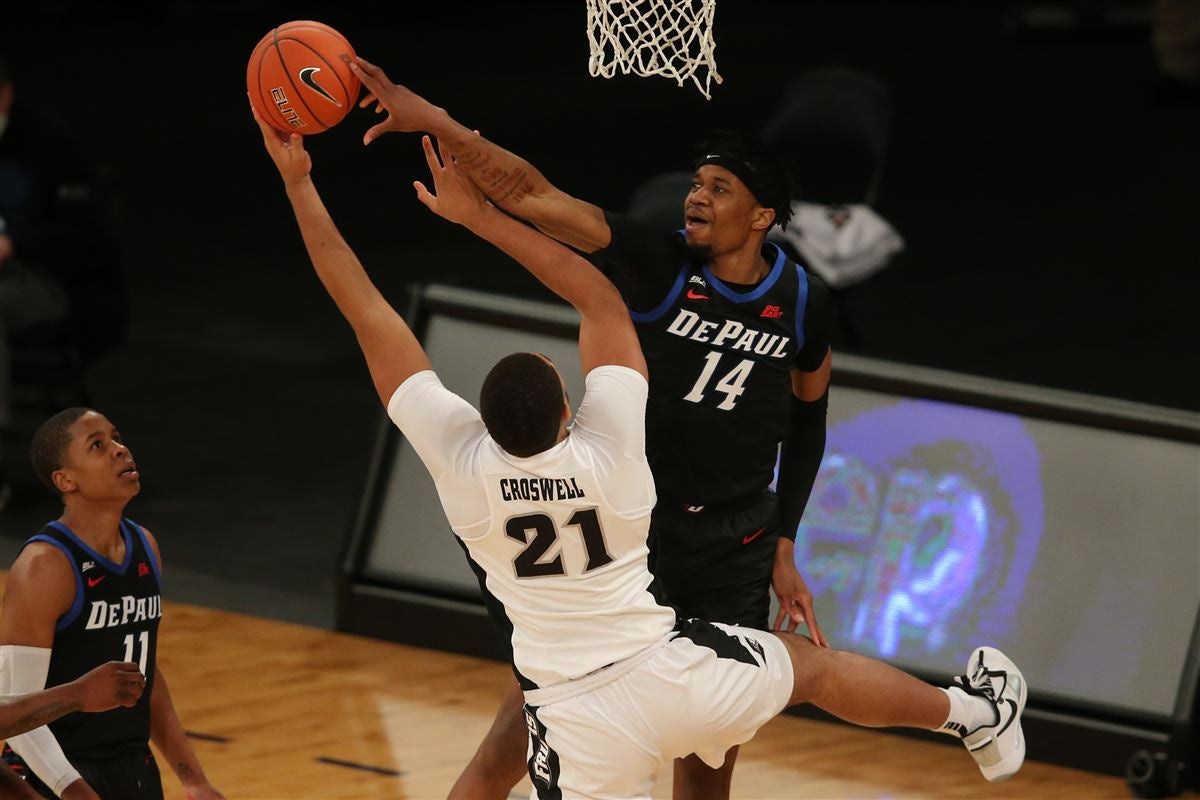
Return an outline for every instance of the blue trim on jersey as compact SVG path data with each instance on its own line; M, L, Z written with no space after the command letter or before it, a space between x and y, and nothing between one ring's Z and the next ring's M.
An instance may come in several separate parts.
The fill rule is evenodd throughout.
M118 565L96 551L80 538L64 524L58 521L53 521L48 524L64 534L88 554L100 562L110 571L117 574L124 575L132 561L132 542L128 532L123 528L119 528L125 542L126 550L123 565Z
M162 584L160 566L154 550L151 546L147 537L143 529L135 522L128 518L126 518L122 521L136 532L146 553L157 582L158 582L160 589Z
M61 550L67 557L73 568L76 587L73 603L66 613L60 617L56 625L56 631L62 631L73 623L78 617L82 609L84 598L83 579L74 555L66 545L60 541L43 534L38 534L28 540L25 545L38 541L50 544Z
M776 244L768 242L767 245L775 249L777 254L773 267L767 277L754 289L748 292L738 292L726 286L712 273L709 265L705 265L702 269L704 276L717 291L730 301L737 303L750 302L758 299L773 287L782 273L784 265L787 259L783 251Z
M680 268L680 270L675 283L663 301L654 309L648 312L636 312L630 309L630 317L636 323L648 323L656 321L666 313L678 297L683 288L689 268L685 266Z
M798 290L795 315L796 319L795 323L797 344L797 352L803 349L805 341L803 325L805 315L808 292L808 280L806 271L797 263Z

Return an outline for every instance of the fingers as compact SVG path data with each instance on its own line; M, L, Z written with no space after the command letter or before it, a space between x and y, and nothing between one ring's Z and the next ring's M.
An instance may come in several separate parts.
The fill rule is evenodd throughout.
M827 647L829 646L821 630L816 618L815 611L813 610L811 596L802 595L797 598L797 603L799 607L814 643L821 647Z
M252 103L250 105L253 118L264 137L264 141L267 141L270 126L264 121Z
M365 108L371 103L377 101L376 95L372 92L368 92L360 101L357 105L361 108Z
M413 185L416 191L417 199L428 208L436 214L438 212L436 196L429 192L425 185L419 181L414 181Z
M272 147L279 144L287 144L288 139L288 135L279 130L264 120L255 107L251 104L252 115L263 137L264 143L267 147Z
M439 139L437 143L437 151L444 168L452 168L454 161L453 156L447 152L444 148L441 140Z
M378 95L380 87L386 79L386 76L380 68L361 58L354 60L349 65L352 71L372 93Z
M361 57L357 57L355 61L351 62L353 66L357 66L373 78L377 80L386 79L386 75L382 69L378 66Z
M439 160L438 155L435 154L431 139L428 135L422 136L422 145L428 166L433 177L436 185L438 176L443 168L443 162Z
M812 633L813 633L814 641L821 647L826 648L830 648L831 646L821 630L814 616L809 626Z
M378 67L360 56L356 56L355 59L350 62L350 67L353 69L360 70L373 76L379 71Z
M368 145L386 131L387 120L373 126L366 131L363 138L363 144Z
M779 610L771 629L784 632L789 630L786 623L789 618L786 607L781 602Z
M84 709L90 711L102 711L113 708L119 705L127 707L135 705L143 695L146 687L146 679L136 663L111 661L94 670L84 679L84 685L89 687L88 694L97 693L93 699L84 701Z

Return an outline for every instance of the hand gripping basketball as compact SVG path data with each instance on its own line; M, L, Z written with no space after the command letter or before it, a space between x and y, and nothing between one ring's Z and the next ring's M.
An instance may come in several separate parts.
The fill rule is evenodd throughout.
M350 63L350 68L368 90L368 94L360 101L359 106L365 109L375 102L375 112L380 113L386 110L388 115L384 121L369 128L364 135L363 142L365 146L386 132L408 132L433 130L438 115L444 112L404 86L392 82L381 68L359 57Z
M311 171L311 158L304 148L303 137L295 133L286 134L266 122L251 102L252 115L261 132L265 148L279 171L286 185L304 180Z
M285 133L294 132L304 136L319 133L339 123L349 112L358 98L360 83L348 66L355 56L353 48L343 35L329 26L312 20L299 20L284 24L268 32L254 48L247 66L247 87L251 102L260 116L269 124Z

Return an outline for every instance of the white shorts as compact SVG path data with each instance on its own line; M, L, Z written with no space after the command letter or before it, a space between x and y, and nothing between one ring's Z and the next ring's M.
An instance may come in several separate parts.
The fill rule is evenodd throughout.
M649 798L661 762L695 753L714 769L723 764L727 749L750 740L759 728L785 708L793 690L793 672L787 647L773 633L688 619L664 643L626 661L567 685L527 692L525 712L530 734L529 769L536 799L551 800L562 798Z

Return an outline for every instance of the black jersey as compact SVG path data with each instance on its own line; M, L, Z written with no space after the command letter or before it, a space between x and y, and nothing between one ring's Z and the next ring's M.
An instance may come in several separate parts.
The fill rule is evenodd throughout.
M124 563L115 564L88 546L61 522L51 522L26 543L45 542L61 549L75 568L75 595L73 605L57 622L46 686L53 686L72 681L94 668L112 660L137 662L146 678L145 691L135 706L101 713L71 713L48 725L68 759L96 760L108 758L130 747L146 747L150 736L150 702L154 684L158 627L161 616L160 569L143 531L131 520L123 520L119 526L126 545Z
M611 278L628 302L650 370L650 393L647 410L647 450L661 501L695 507L721 504L755 497L773 481L779 445L788 432L792 368L810 373L820 367L829 345L827 289L771 243L763 245L770 270L756 286L725 284L702 262L690 257L681 233L662 235L619 215L607 214L613 241L591 258Z

